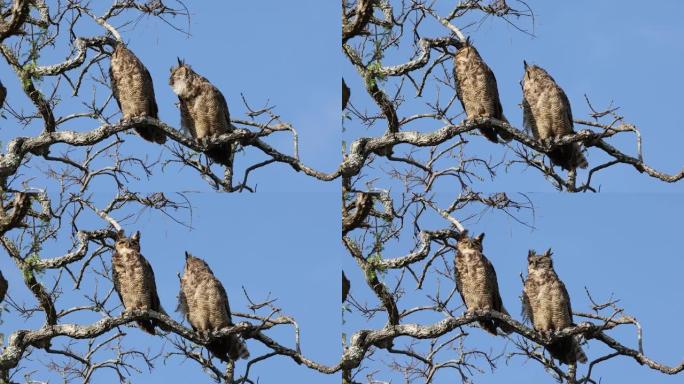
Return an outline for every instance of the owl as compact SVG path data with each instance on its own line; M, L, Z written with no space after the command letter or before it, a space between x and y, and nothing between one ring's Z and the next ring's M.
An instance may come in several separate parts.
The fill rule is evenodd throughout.
M492 118L508 122L503 113L498 91L497 82L494 74L481 57L475 47L467 39L463 47L458 50L454 58L454 77L456 81L456 89L457 95L468 118L471 119L479 117ZM482 135L494 143L498 142L496 130L492 127L483 127L479 129ZM503 141L509 142L512 138L507 132L500 132L499 135Z
M523 109L523 122L525 127L532 131L535 138L542 141L561 137L565 135L574 134L571 106L565 93L545 70L535 65L529 65L525 62L525 72L522 83L523 95L522 105ZM553 163L567 170L574 170L578 168L586 168L588 164L579 143L572 143L554 148L548 155Z
M175 93L178 97L181 116L181 126L191 134L193 138L200 140L211 138L231 131L230 116L226 100L221 92L205 78L193 71L191 67L179 59L177 67L171 69L171 73L169 83ZM206 152L207 156L217 163L228 166L232 164L233 146L229 142L218 147L214 147Z
M1 271L0 272L0 303L3 301L6 295L8 288L8 282L4 277Z
M202 334L206 334L233 325L231 318L231 313L226 292L222 284L214 275L212 271L205 261L186 252L186 261L183 275L181 279L181 286L178 309L184 314L194 330ZM245 359L249 357L249 353L244 342L239 335L229 335L212 342L206 347L212 354L223 361L234 360L241 358Z
M524 283L523 302L523 315L530 320L535 330L544 333L561 330L573 325L572 311L570 298L566 288L554 270L551 257L552 253L550 249L540 256L531 249L528 255L528 275ZM569 364L577 362L585 363L587 359L580 347L577 338L570 335L547 346L548 352L562 363Z
M121 231L115 245L115 250L112 256L112 278L115 290L118 294L123 305L126 310L134 309L151 310L166 314L160 303L157 292L155 278L151 265L140 252L140 232L136 232L130 237L125 237ZM154 320L137 320L138 325L146 332L155 335L155 326L164 327Z
M110 76L112 92L122 113L124 120L135 117L145 117L158 118L158 110L155 98L152 77L140 60L122 43L118 43L111 57ZM138 126L133 129L145 140L162 144L167 140L163 130L153 126Z
M508 314L503 305L499 291L496 273L491 263L482 252L484 233L476 237L469 237L464 231L457 240L455 262L455 268L457 288L468 310L495 310L504 314ZM508 325L495 319L479 321L480 325L489 333L497 336L497 327L505 333L510 333L511 329Z

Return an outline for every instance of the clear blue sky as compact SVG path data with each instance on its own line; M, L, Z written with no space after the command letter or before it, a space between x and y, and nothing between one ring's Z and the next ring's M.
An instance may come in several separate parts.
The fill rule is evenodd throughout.
M186 249L206 259L226 287L233 311L246 311L247 301L241 293L243 285L254 299L278 298L276 305L300 323L303 353L308 357L325 364L335 364L339 358L339 201L339 183L322 183L294 172L289 166L272 165L252 174L260 194L190 194L193 204L192 231L159 214L146 212L124 225L127 231L142 230L142 251L155 269L158 289L164 307L171 313L175 308L178 285L176 273L183 271L183 253ZM190 3L191 21L189 38L162 23L144 18L132 28L122 29L122 36L152 73L161 119L179 128L179 113L174 104L177 100L168 85L169 69L180 56L216 85L226 97L233 117L246 120L246 110L241 101L241 92L256 108L271 103L284 121L292 123L300 134L300 153L305 163L323 170L333 170L339 159L339 5L309 0L292 4L274 1L262 2ZM323 376L284 358L272 358L253 367L250 377L263 383L280 382L286 377L293 382L338 383L340 376ZM193 172L172 167L148 180L133 182L130 188L135 191L163 191L172 196L175 191L211 191L205 182ZM174 359L165 366L159 361L153 374L133 375L133 382L175 382L181 377L188 382L209 382L208 377L193 363ZM32 303L33 299L20 281L21 276L7 256L0 259L0 267L10 282L10 294L15 301ZM2 63L0 74L9 91L8 102L16 109L30 107L9 67ZM133 135L124 135L126 142L123 151L130 154L168 157L168 150L145 142ZM162 344L134 328L124 328L129 333L126 343L157 351ZM23 131L8 120L1 120L3 146L15 135L39 133L40 125L36 124ZM12 312L4 312L0 332L7 334L19 327L38 326L36 322L26 324ZM67 251L71 243L67 233L58 242L46 245L41 257L54 257ZM96 202L105 202L117 193L108 182L101 182L94 189ZM65 296L57 305L83 304L82 292L71 293L72 284L64 284ZM294 346L294 332L290 327L269 334L286 346ZM63 60L67 53L63 48L42 57L41 65ZM236 160L240 169L263 159L256 151ZM292 146L286 135L277 135L270 142L290 154ZM58 113L73 112L81 101L66 97ZM69 129L82 130L96 128L97 122L72 124ZM90 219L81 223L84 229L104 227L101 221ZM247 342L253 357L266 352L255 343ZM84 35L102 34L98 28L84 28ZM115 382L109 372L96 382ZM89 322L96 319L91 316L87 319L75 317L71 321ZM82 93L86 101L92 88L86 87ZM246 364L238 362L238 372L243 373ZM47 191L55 194L57 186L50 184ZM106 97L106 90L99 90L98 97Z

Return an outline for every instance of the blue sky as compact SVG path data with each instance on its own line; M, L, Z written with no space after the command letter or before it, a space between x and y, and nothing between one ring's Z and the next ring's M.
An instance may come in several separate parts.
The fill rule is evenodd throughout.
M289 166L271 165L253 174L252 182L258 184L258 194L237 194L189 193L193 207L191 219L186 212L176 213L193 227L188 229L159 214L146 211L123 223L128 232L142 230L142 251L155 269L158 290L164 307L170 312L174 311L179 287L176 274L182 271L185 249L205 258L227 289L233 311L247 311L247 301L242 293L243 285L255 301L278 297L276 305L299 322L303 351L306 356L324 364L335 364L339 358L339 232L339 183L322 183L294 172ZM161 120L179 128L179 113L174 104L177 100L168 85L169 69L180 56L221 89L228 102L232 118L248 119L241 101L241 93L258 109L268 103L276 106L275 112L298 129L300 153L304 163L331 172L339 160L339 8L337 4L301 0L296 8L284 2L194 2L190 4L191 20L189 37L172 30L165 24L144 17L137 25L120 30L124 39L150 70L153 78ZM151 179L132 180L129 189L142 192L163 191L172 197L176 191L212 191L201 178L191 171L168 168L162 172L158 167ZM339 376L323 376L284 358L271 358L252 367L251 378L264 382L275 382L287 377L296 382L338 383ZM134 374L133 382L174 382L180 377L189 382L208 382L208 377L193 363L174 359L163 365L160 361L153 374ZM2 257L0 267L10 282L10 294L16 302L34 302L9 258ZM145 142L133 135L124 135L123 153L168 158L168 150ZM0 76L9 90L8 103L16 109L30 108L10 68L1 64ZM37 134L42 126L36 124L24 129L16 127L10 119L1 121L3 146L13 136ZM138 345L157 352L162 344L134 328L126 328L128 345ZM11 311L3 313L0 331L7 334L20 327L39 326L39 321L25 323ZM67 232L58 241L46 245L41 257L54 257L67 251L71 243ZM73 286L65 282L63 304L83 304L83 297L94 284L91 279L82 290L70 294ZM95 201L102 205L116 194L109 180L94 184ZM294 346L294 330L284 327L269 334L287 346ZM67 53L63 45L41 57L41 65L63 60ZM66 96L57 114L74 113L82 100ZM287 135L276 135L270 142L290 154L292 146ZM263 159L255 151L237 160L240 169ZM84 230L105 227L101 220L91 217L80 222ZM97 121L72 123L68 128L81 131L98 127ZM45 164L35 158L24 171L29 176ZM247 342L253 357L266 352L255 343ZM103 33L100 29L88 27L81 29L86 36ZM110 372L97 378L99 382L115 382ZM81 92L84 99L89 100L92 88L90 84ZM70 320L85 323L96 319L73 316ZM52 195L58 191L55 184L48 183L47 189ZM245 361L238 363L238 373L244 372ZM108 95L102 88L97 95L100 100ZM53 275L47 274L43 279L51 283ZM117 107L113 103L108 111L115 112ZM108 263L111 255L106 254L103 259ZM118 305L118 298L109 302ZM123 213L114 216L121 220Z

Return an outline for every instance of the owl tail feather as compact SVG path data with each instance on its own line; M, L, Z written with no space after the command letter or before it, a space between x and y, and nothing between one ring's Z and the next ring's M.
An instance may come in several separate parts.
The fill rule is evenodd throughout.
M154 322L150 320L137 320L136 322L140 327L142 330L152 335L156 335Z
M227 143L217 147L209 149L206 154L211 160L219 164L226 166L232 166L232 152L233 148L231 143Z
M554 358L565 364L570 364L578 362L583 363L587 363L587 358L580 346L576 338L570 335L569 337L563 338L547 346L547 349L553 358Z
M493 126L488 126L479 128L480 133L486 138L490 141L494 143L506 142L510 142L512 139L514 137L507 132L499 129ZM509 122L503 114L498 119L507 123Z
M560 146L552 150L548 155L552 162L566 170L572 170L578 168L586 169L588 165L588 163L578 143L572 143L566 145Z
M499 130L498 133L500 140L504 142L510 142L513 138L513 136L509 133L503 130ZM503 122L509 123L507 119L504 115L501 115L500 120L505 121Z
M250 356L244 340L239 335L229 335L220 339L213 341L207 345L207 349L216 357L225 362L229 360L246 359Z
M478 321L478 322L484 330L493 335L509 334L515 330L509 326L506 322L501 321L497 319L488 319L486 320L482 320ZM505 308L502 307L499 311L504 314L509 315ZM498 329L501 332L497 332L497 327Z
M144 125L146 126L140 126L135 128L136 133L144 139L150 142L161 144L164 144L166 141L166 136L163 131L154 126L150 126Z

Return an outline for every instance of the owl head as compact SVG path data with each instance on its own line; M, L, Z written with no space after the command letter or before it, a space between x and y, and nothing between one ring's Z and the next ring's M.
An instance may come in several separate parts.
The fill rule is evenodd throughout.
M192 88L193 79L197 76L190 66L178 57L178 65L170 69L171 72L169 80L169 84L172 88L174 93L180 97L187 97L191 96L193 87Z
M546 79L556 82L549 74L546 70L536 65L531 65L524 61L523 60L525 73L523 77L523 85L527 80L531 80L533 79L538 80L542 79Z
M196 273L209 272L207 273L213 274L213 273L207 263L202 259L194 256L186 250L185 255L186 260L185 267L185 273L189 272Z
M457 243L456 247L459 252L470 251L474 250L482 253L483 247L483 241L485 234L481 233L475 237L469 237L467 231L463 231L457 238Z
M528 270L553 269L552 257L552 252L550 248L543 254L538 254L533 250L529 250L528 255Z
M140 232L136 231L131 237L126 237L123 231L119 231L117 235L116 243L115 244L115 248L117 252L127 251L131 250L140 251Z

